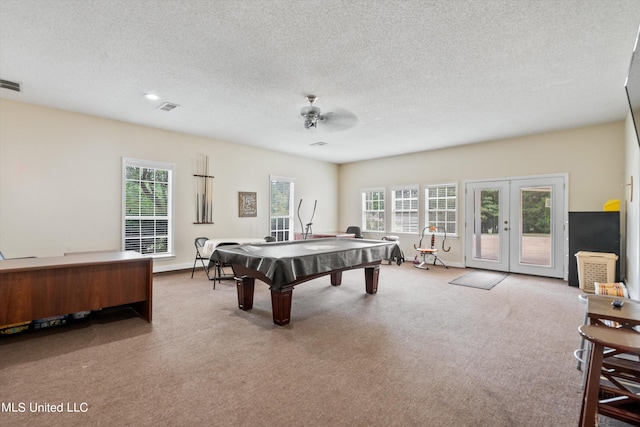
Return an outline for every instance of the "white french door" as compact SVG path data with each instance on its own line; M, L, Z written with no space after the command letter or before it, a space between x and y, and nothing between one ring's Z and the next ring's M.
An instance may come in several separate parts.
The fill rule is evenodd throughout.
M465 265L469 267L482 268L501 271L509 271L509 235L508 231L509 221L509 181L496 181L494 182L487 182L467 183L465 190L466 195L465 208Z
M465 193L465 266L470 267L517 273L563 278L565 270L565 226L567 211L565 200L565 176L540 177L466 183Z

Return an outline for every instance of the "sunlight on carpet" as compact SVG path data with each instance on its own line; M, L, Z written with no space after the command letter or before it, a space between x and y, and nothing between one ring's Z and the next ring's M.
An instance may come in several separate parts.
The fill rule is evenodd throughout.
M509 274L507 273L488 271L474 271L463 275L449 282L451 284L464 286L482 289L489 290L506 278Z

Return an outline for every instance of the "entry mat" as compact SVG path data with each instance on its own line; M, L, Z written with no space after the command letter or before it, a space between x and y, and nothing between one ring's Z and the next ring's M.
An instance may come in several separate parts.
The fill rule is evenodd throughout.
M465 274L449 282L451 284L489 290L506 278L509 274L508 273L489 271L477 270Z

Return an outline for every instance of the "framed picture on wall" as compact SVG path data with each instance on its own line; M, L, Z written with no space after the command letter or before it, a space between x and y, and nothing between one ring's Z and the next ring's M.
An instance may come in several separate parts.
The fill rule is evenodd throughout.
M256 192L239 192L238 197L239 217L257 217L257 196Z

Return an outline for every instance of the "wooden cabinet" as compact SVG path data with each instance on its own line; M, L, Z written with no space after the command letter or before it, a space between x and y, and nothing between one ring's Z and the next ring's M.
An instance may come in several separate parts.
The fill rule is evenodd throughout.
M0 326L78 312L130 304L147 321L152 322L152 259L131 251L126 252L106 252L79 254L57 257L14 259L0 261Z

